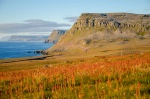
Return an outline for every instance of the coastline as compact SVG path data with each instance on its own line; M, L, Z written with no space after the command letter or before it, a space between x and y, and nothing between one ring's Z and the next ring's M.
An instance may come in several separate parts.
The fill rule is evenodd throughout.
M40 42L9 42L3 41L5 42L0 42L1 46L0 47L0 60L15 58L24 58L28 57L41 56L44 54L45 56L44 52L42 52L43 50L47 50L46 49L53 46L53 44L51 44ZM39 53L36 52L40 51L41 51L41 52Z

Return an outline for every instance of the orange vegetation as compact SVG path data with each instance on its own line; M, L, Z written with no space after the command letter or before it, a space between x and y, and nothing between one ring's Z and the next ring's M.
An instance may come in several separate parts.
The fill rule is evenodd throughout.
M111 57L103 57L97 56L86 62L80 62L76 64L74 64L66 63L60 66L45 68L29 70L25 70L6 72L0 72L0 92L1 97L12 98L33 98L37 94L36 98L41 98L45 99L54 98L99 98L126 97L124 98L132 97L134 98L141 97L145 98L150 96L150 90L150 86L147 87L148 84L150 80L149 78L150 74L149 75L150 69L150 54L146 54L142 55L131 55Z

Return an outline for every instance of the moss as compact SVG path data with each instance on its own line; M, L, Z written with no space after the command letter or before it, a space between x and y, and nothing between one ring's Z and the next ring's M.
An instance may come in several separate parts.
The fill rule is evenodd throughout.
M139 35L143 36L147 33L142 31L140 32L138 32L137 35Z

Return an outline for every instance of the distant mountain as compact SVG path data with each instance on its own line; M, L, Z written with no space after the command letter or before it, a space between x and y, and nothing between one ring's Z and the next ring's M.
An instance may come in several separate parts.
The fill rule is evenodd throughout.
M0 41L8 41L9 38L10 40L10 36L6 36L1 38L0 37Z
M67 31L63 37L59 40L57 44L50 48L51 49L46 50L46 52L56 52L61 51L59 52L66 51L71 51L73 52L81 50L81 51L86 48L86 49L97 50L95 49L101 50L102 48L105 49L109 49L105 47L110 47L111 44L112 46L112 48L117 47L120 49L125 48L123 49L128 48L136 46L149 44L150 38L150 14L141 14L123 13L83 13L74 24L71 29ZM126 43L126 46L123 46L123 44L125 45Z
M29 36L19 35L13 35L10 37L11 38L7 40L10 41L30 41L28 42L33 41L43 42L49 37L47 36L40 36L42 35L35 36L31 35L33 36L27 35Z
M49 38L45 40L45 43L51 43L56 44L61 37L68 31L66 30L53 30L49 37L47 37Z

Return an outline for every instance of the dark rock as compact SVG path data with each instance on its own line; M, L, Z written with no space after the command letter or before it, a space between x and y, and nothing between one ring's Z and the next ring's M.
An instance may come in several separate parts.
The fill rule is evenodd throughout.
M40 51L34 51L34 53L39 54L43 54L45 52L42 50L38 50Z
M27 51L27 53L33 53L31 51Z

